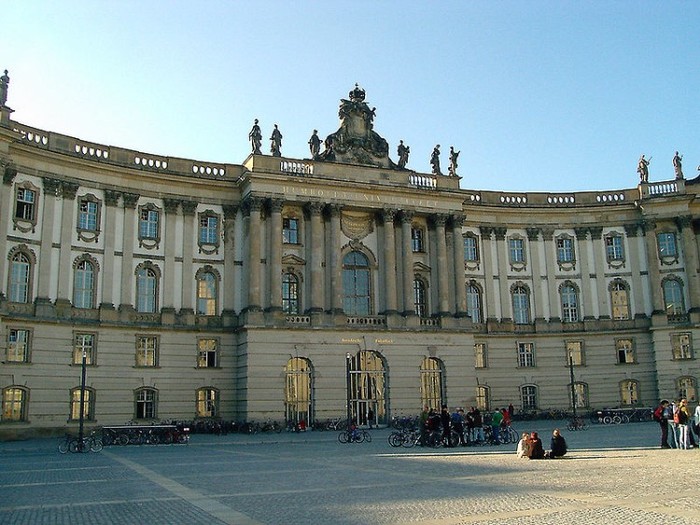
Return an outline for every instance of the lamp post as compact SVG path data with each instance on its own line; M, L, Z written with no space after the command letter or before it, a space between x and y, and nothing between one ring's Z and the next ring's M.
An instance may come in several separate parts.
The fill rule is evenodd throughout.
M574 370L573 359L573 355L570 351L569 356L569 367L571 387L571 397L572 401L573 417L575 421L577 416L576 408L576 404Z
M85 412L84 408L86 375L86 367L87 353L84 347L82 353L81 376L80 395L79 418L78 450L82 453L84 444L83 437L84 439L84 422Z
M352 357L349 351L346 355L346 390L347 412L347 430L350 431L352 420L351 397L352 397L351 378L351 361Z

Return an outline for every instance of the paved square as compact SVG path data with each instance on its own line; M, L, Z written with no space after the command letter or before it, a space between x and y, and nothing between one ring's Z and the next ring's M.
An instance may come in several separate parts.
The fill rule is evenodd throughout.
M387 444L388 429L374 431L372 443L340 445L335 431L286 434L209 436L193 435L190 445L106 447L100 454L58 454L55 439L0 443L0 524L41 524L203 524L269 525L280 524L407 524L456 525L477 523L507 525L673 523L677 525L700 524L700 499L697 494L700 450L659 450L657 423L641 423L609 427L594 425L588 432L564 433L571 450L566 459L534 461L517 459L511 446L444 449L394 449ZM551 430L562 422L518 422L516 429L540 431L546 447Z

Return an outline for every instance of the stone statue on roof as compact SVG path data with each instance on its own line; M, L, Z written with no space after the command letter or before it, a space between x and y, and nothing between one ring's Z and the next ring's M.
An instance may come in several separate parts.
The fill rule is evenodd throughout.
M320 151L321 140L318 135L318 131L314 128L313 133L308 142L312 159L315 159L319 155Z
M260 149L262 142L262 136L261 129L258 123L258 119L254 119L254 124L249 133L249 138L251 145L252 153L258 155L262 154Z
M432 173L435 175L442 175L440 167L440 146L439 144L434 147L430 160L430 163L432 167Z
M281 156L282 135L278 128L278 124L274 124L274 129L270 138L271 142L271 152L272 156L277 156L277 157Z
M3 74L0 78L0 106L5 106L7 101L8 96L8 92L10 80L7 69L5 69Z
M410 147L404 145L403 140L401 140L397 149L398 157L398 169L405 169L409 159L410 151Z

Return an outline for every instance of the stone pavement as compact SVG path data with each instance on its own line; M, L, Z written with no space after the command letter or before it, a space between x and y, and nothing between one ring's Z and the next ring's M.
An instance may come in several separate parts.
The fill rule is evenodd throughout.
M657 448L659 432L657 423L635 423L608 427L595 425L585 432L564 432L571 450L566 459L534 461L517 459L511 446L444 449L393 449L386 443L387 429L373 431L373 443L340 445L336 432L313 432L290 434L207 436L193 434L190 445L109 447L98 453L60 455L55 439L0 443L0 523L4 525L37 524L269 525L280 524L382 524L462 525L471 524L525 525L673 523L677 525L700 524L700 499L697 494L700 450L664 450ZM547 445L551 430L563 422L516 422L515 429L539 431Z

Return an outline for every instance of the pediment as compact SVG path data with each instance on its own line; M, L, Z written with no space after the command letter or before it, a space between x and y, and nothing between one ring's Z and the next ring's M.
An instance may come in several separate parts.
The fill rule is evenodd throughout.
M415 262L413 266L414 273L415 272L429 272L431 271L431 267L421 262Z
M297 266L301 266L306 264L305 260L293 254L287 254L282 257L282 265Z

